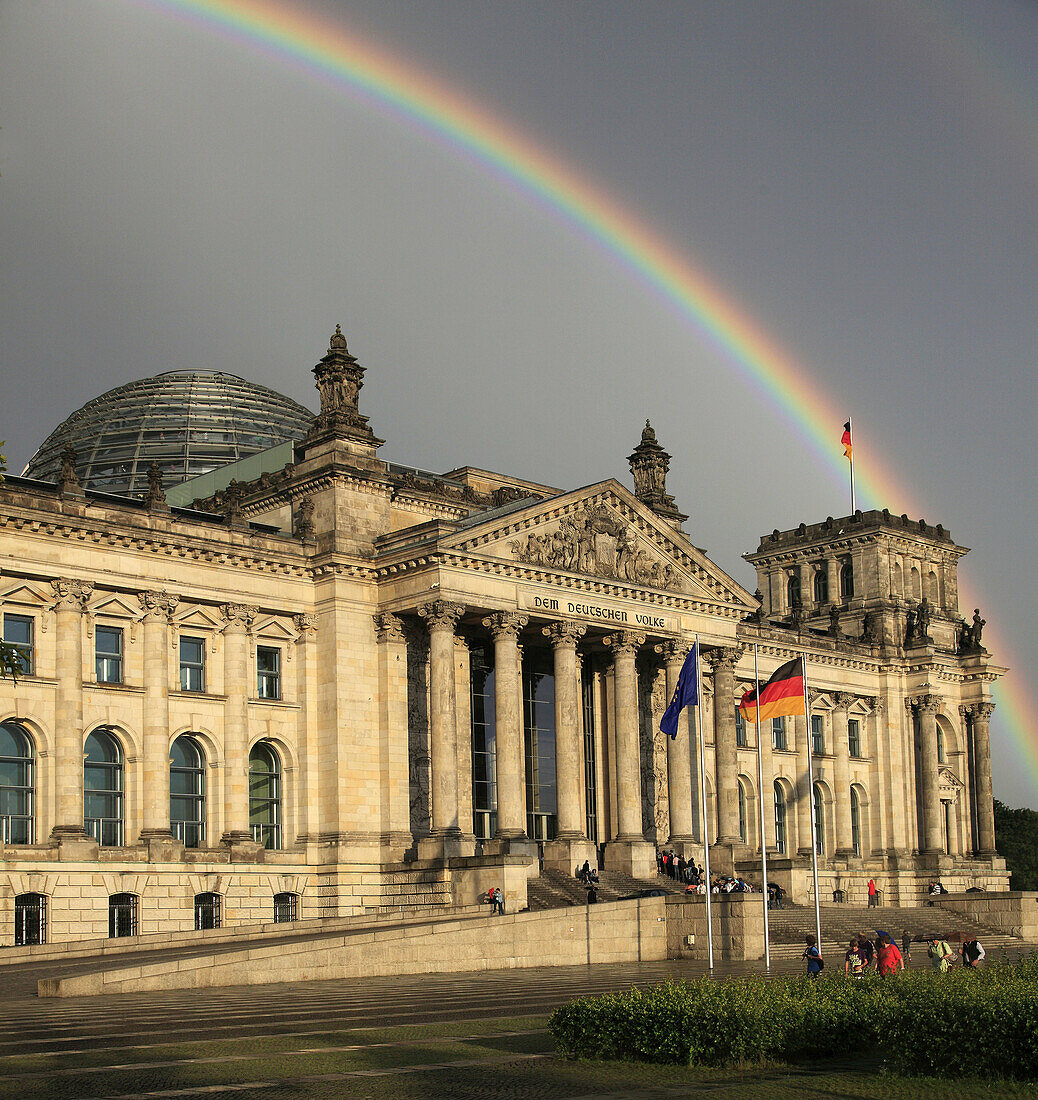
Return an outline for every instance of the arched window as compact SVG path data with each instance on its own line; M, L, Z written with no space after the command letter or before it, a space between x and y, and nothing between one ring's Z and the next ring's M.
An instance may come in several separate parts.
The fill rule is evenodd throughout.
M943 764L946 762L946 758L945 739L944 732L938 724L936 731L937 759L938 763Z
M932 570L927 573L925 592L929 602L935 605L939 603L939 588L938 577L935 571Z
M207 892L195 895L194 901L195 921L195 930L215 929L221 927L221 897L218 893Z
M919 569L913 566L910 573L911 595L915 600L920 600L922 595L921 584L921 579Z
M861 817L860 800L857 790L852 786L850 790L850 808L852 845L855 856L860 857L862 853L861 840Z
M847 559L843 563L840 570L840 585L841 599L845 601L854 597L854 585L853 566L851 560Z
M737 781L738 793L739 829L740 840L744 843L748 843L747 800L745 790L741 781Z
M829 599L829 589L827 572L823 569L815 572L813 581L814 597L815 603L820 605L828 603Z
M801 606L800 580L798 576L795 574L788 578L787 585L787 605L790 609Z
M0 839L9 844L35 844L35 760L33 744L28 734L18 722L9 721L0 724Z
M279 756L270 745L260 741L253 747L249 760L249 805L250 823L253 839L268 849L280 849L282 845L282 817L281 768Z
M204 848L206 837L206 777L204 752L196 740L189 735L182 735L173 742L170 754L170 818L173 835L188 848Z
M274 923L284 923L293 922L298 919L298 895L290 892L284 892L274 895Z
M786 840L786 804L784 791L781 782L777 780L773 784L774 800L774 816L776 847L777 852L784 855L787 851Z
M815 839L816 853L824 856L825 848L824 800L821 785L815 784L813 794L813 803L815 823Z
M43 944L47 942L46 937L47 927L46 923L47 899L45 895L34 893L26 893L15 896L15 935L14 942L16 946Z
M899 596L904 596L904 583L902 565L898 561L893 568L893 594Z
M138 932L138 896L128 893L115 894L109 897L109 937L114 938L136 936Z
M103 727L93 731L86 739L84 773L84 827L100 846L121 846L123 842L123 762L119 744L110 731Z

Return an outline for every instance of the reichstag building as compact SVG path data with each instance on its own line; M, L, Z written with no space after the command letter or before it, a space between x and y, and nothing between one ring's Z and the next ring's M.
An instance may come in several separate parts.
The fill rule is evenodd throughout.
M93 400L53 431L21 475L0 484L3 638L19 650L20 674L0 679L0 943L30 943L347 915L386 908L470 902L494 884L521 906L528 877L585 861L636 877L654 874L657 845L701 859L706 839L713 868L755 876L763 837L772 874L797 901L811 901L812 806L822 889L861 895L872 877L890 902L914 903L934 876L951 888L1009 886L994 840L989 734L992 683L1003 673L984 646L982 618L959 612L956 575L962 548L944 528L880 510L768 533L745 559L756 568L757 593L746 590L693 544L666 483L669 458L648 422L629 458L632 478L565 490L468 466L438 474L387 463L359 400L364 372L338 328L314 372L321 405L316 415L277 393L224 373L179 371L131 383ZM763 677L796 655L807 660L811 716L772 720L762 732L765 814L758 813L756 730L740 722L736 704L752 678L755 645ZM687 710L674 741L657 728L694 635L701 639L704 777Z

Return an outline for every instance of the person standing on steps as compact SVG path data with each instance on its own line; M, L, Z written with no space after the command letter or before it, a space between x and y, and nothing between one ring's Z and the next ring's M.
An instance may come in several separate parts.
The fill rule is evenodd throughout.
M878 906L878 892L875 881L872 877L868 881L868 907L872 908Z

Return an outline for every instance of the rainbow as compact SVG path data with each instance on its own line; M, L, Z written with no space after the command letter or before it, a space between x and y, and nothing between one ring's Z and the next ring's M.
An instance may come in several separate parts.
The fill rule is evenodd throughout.
M273 0L138 0L142 5L182 19L305 74L328 82L412 127L419 127L499 180L532 198L659 294L667 304L726 356L740 376L762 394L841 482L846 474L838 435L845 416L820 389L804 365L796 362L702 272L618 201L514 127L502 122L451 88L339 26ZM1038 789L1038 710L1015 677L994 688L1004 722ZM903 486L872 457L865 471L858 469L858 493L873 506L900 504L898 510L920 515ZM989 629L995 652L1008 653L1008 646ZM964 589L964 603L970 607L982 601Z

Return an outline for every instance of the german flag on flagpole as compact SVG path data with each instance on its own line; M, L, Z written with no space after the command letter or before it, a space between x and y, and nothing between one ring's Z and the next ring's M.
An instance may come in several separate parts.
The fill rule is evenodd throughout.
M756 689L749 690L742 696L739 709L746 721L755 722L759 716L761 723L775 717L805 715L804 690L804 671L803 658L796 658L780 667L760 690L759 703Z
M841 442L844 448L844 455L848 460L852 460L852 448L851 423L849 419L844 426L844 431L841 438Z

